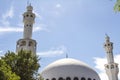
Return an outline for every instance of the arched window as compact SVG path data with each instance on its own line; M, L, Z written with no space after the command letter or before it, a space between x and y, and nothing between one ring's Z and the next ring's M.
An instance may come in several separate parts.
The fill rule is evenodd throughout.
M26 45L26 41L22 41L20 45L21 46L25 46Z
M33 44L30 40L29 45L29 46L33 46Z
M88 80L91 80L91 78L88 78Z
M67 77L66 80L71 80L71 78L69 77Z
M74 77L74 79L72 80L79 80L78 77Z
M33 17L33 15L30 16Z
M32 26L30 25L29 25L30 27Z
M115 68L114 67L114 65L111 65L111 69Z
M52 78L52 80L56 80L56 78Z
M30 15L27 14L26 16L28 17Z
M81 79L82 80L86 80L83 76Z
M57 80L63 80L63 78L61 77Z

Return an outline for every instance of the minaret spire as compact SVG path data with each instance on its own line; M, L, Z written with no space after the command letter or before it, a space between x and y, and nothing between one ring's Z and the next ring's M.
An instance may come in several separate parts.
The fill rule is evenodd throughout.
M105 69L108 76L109 80L118 80L118 71L119 73L118 64L116 63L114 63L113 50L113 44L114 43L110 42L110 38L107 34L105 40L106 40L104 44L104 46L107 56L107 62L109 63L105 64Z
M33 6L32 8L31 4L28 4L26 8L27 9L25 13L24 11L23 18L24 28L23 35L23 39L19 39L17 42L16 51L17 52L21 50L25 50L30 51L35 54L36 52L36 44L37 44L35 40L32 39L33 23L34 25L35 21L35 14L33 12Z

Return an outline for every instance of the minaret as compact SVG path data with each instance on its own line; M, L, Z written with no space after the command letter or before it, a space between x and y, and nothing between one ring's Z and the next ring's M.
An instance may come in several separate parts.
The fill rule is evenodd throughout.
M32 35L33 25L35 21L35 14L31 11L33 11L33 6L32 8L31 4L27 6L27 11L23 14L23 18L24 28L23 39L19 39L17 42L16 48L16 52L19 52L21 50L31 51L33 54L36 54L36 44L37 44L35 40L32 39Z
M113 51L113 44L114 43L110 42L110 40L109 36L106 36L106 43L105 41L104 46L107 56L107 60L108 62L109 63L105 64L105 69L108 76L108 79L111 80L118 80L118 75L119 69L118 68L118 64L114 62Z

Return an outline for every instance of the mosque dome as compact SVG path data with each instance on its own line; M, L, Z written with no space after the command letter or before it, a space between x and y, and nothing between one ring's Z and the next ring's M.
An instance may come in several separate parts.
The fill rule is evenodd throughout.
M86 64L78 60L70 58L64 58L66 59L61 59L54 62L50 64L46 67L45 67L41 73L42 77L45 79L43 80L100 80L100 79L97 73L91 68Z

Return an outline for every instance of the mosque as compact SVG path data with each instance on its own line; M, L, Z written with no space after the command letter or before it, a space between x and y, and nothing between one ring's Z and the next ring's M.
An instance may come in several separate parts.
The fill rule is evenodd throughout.
M45 80L101 80L99 76L96 71L91 68L90 66L83 62L75 59L69 58L65 58L63 59L62 59L55 61L54 62L50 64L42 70L41 74L44 79ZM37 43L36 40L32 39L32 35L33 25L35 21L35 14L31 11L33 11L33 7L30 5L27 6L27 10L23 15L23 19L24 27L23 38L18 40L16 46L16 52L20 51L21 49L31 51L35 56L36 54L36 50L37 46L36 48ZM118 80L118 72L119 74L118 64L114 62L113 49L113 44L110 40L109 36L106 36L104 46L107 56L107 60L108 62L109 63L105 64L106 75L107 74L109 80Z

